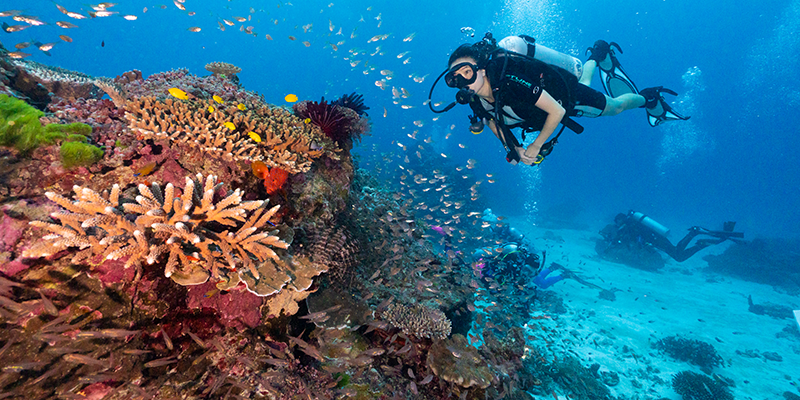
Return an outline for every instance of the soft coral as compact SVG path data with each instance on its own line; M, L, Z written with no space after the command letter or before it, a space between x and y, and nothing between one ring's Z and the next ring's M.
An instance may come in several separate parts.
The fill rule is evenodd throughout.
M254 175L260 179L263 179L265 188L268 194L273 194L282 188L288 179L289 173L282 169L275 167L271 169L267 167L262 161L257 161L251 164Z

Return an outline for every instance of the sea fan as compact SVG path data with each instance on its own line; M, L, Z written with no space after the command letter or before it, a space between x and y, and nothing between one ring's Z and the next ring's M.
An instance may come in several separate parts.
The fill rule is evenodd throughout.
M365 114L366 110L371 109L363 104L363 95L358 94L354 91L353 93L344 95L340 98L331 104L349 108L356 112L360 116Z
M333 140L339 142L349 137L350 133L348 129L353 121L347 115L341 107L332 103L330 104L322 97L321 102L313 102L309 101L296 104L294 108L296 114L303 119L307 118L316 125L329 137Z

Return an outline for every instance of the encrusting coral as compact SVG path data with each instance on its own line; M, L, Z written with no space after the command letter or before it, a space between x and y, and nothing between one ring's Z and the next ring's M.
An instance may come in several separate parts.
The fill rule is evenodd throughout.
M305 172L309 170L314 159L325 156L338 160L339 148L311 124L307 124L284 109L263 104L245 104L245 111L233 104L218 104L211 100L177 100L169 99L159 100L152 96L128 101L126 117L132 129L136 130L143 138L156 139L168 139L174 143L196 147L210 155L219 157L226 161L261 161L269 167L277 167L291 173Z
M238 189L215 201L220 188L214 176L204 177L198 173L196 181L188 176L182 195L178 195L174 186L168 183L163 190L156 182L149 187L140 183L133 198L126 197L118 185L101 194L84 187L74 186L75 201L51 192L45 193L48 198L67 210L52 215L61 225L33 220L30 224L53 232L36 245L24 252L24 257L44 257L75 246L83 250L73 261L100 255L105 259L118 260L127 257L126 267L146 262L151 265L168 255L164 274L181 285L193 285L205 283L210 278L227 283L231 281L239 282L238 273L245 272L256 279L261 277L260 269L266 260L281 261L273 248L287 249L288 244L263 228L280 206L265 210L265 201L242 201L242 193ZM238 229L229 230L224 227L236 227L241 223Z
M405 334L415 336L419 338L424 338L445 339L450 335L451 329L451 323L447 318L444 313L439 310L435 309L419 304L410 307L400 304L390 304L386 310L382 313L381 317L392 325L401 329Z
M454 334L450 339L434 341L428 353L427 363L433 372L442 380L453 383L465 388L474 387L486 388L490 386L494 377L487 363L478 353L476 348L469 344L466 338L460 334Z

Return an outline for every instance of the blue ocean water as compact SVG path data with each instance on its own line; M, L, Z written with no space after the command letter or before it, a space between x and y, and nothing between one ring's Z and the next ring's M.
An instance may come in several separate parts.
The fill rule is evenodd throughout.
M363 92L373 123L372 133L356 150L367 168L376 154L390 152L399 161L404 154L397 144L414 145L408 135L419 129L418 138L432 137L434 148L458 165L471 158L478 161L477 174L494 174L494 187L484 182L484 195L497 213L540 220L549 209L571 207L583 225L593 228L602 226L617 212L636 208L679 230L697 224L717 229L723 220L738 220L737 228L752 236L800 237L798 182L800 139L797 134L800 78L794 73L799 66L800 1L736 2L673 0L654 2L625 1L601 2L510 0L503 2L470 1L413 3L385 1L279 2L185 0L185 12L171 2L122 1L110 9L120 13L104 18L77 20L62 15L51 0L2 1L0 9L17 9L46 21L67 20L80 27L66 30L52 24L0 35L0 40L8 48L25 41L57 42L49 57L33 48L29 59L94 75L112 77L136 68L146 75L175 68L184 68L203 76L206 62L227 61L243 68L240 78L245 88L261 92L269 103L284 104L284 95L294 92L301 99L333 98L354 91ZM647 125L644 111L634 110L613 118L580 119L587 131L579 136L567 131L551 156L538 168L506 165L502 146L488 131L476 136L468 133L467 106L458 107L436 120L425 104L432 80L444 69L449 52L462 43L478 40L488 30L498 37L526 32L550 48L584 58L584 50L597 39L619 42L625 52L619 59L640 88L661 84L680 93L673 105L693 119L652 128ZM83 1L65 0L57 3L71 11L86 13L90 7ZM434 101L452 101L453 91L441 85L434 94ZM391 87L408 90L409 98L393 99ZM462 33L461 27L473 27L475 37ZM70 35L72 44L60 40L57 35ZM239 30L252 25L253 36ZM136 15L137 20L124 20L121 15ZM221 29L223 19L236 23Z

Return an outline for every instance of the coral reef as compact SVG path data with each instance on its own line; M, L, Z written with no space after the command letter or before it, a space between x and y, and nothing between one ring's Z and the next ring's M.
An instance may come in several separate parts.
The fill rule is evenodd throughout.
M311 101L304 101L298 102L293 105L293 110L298 117L303 120L310 120L310 122L319 127L326 136L343 146L347 148L347 143L354 141L359 141L361 136L368 132L369 126L365 119L361 118L357 109L364 109L363 104L359 105L353 105L356 109L351 108L347 106L327 102L323 97L319 102Z
M675 375L672 380L672 385L675 392L681 396L683 400L732 400L733 396L725 384L719 381L712 379L705 375L696 373L689 371L682 371Z
M158 100L152 96L129 101L126 110L131 129L136 130L144 139L169 139L173 144L199 148L208 155L231 161L261 161L270 167L277 167L292 173L306 172L310 169L313 159L325 156L336 158L339 149L309 126L282 109L261 104L251 104L245 112L233 105L218 104L213 100L203 100L183 101L171 99Z
M215 76L221 76L225 77L232 78L238 73L242 71L241 68L229 63L221 62L213 62L205 65L205 69L210 72Z
M484 388L489 387L494 377L486 361L478 354L477 350L469 344L464 336L459 334L455 334L448 339L434 341L427 356L427 365L440 379L453 383L465 388L475 387Z
M363 99L363 95L358 94L354 91L353 93L344 95L331 103L333 105L350 108L354 111L360 116L364 115L370 108L364 104Z
M62 144L60 148L61 160L65 168L69 169L78 166L90 166L102 159L104 154L103 150L93 145L79 141L70 141Z
M439 310L428 307L421 304L417 304L411 307L400 304L390 304L386 310L380 316L392 325L401 329L405 334L414 336L418 338L424 338L445 339L450 335L451 327L451 323L447 318L444 313Z
M709 373L713 368L721 365L723 360L716 350L711 344L698 340L682 338L675 336L670 336L662 339L655 343L654 347L672 357L681 361L685 361L698 366L704 371Z
M709 270L747 280L779 287L793 294L800 294L800 272L796 270L796 265L800 264L800 241L792 239L755 239L748 242L737 242L728 247L721 255L707 255L703 259L707 261Z
M168 95L168 90L172 88L179 88L195 98L209 99L216 95L225 102L232 102L246 104L264 103L263 97L254 92L242 89L239 85L229 79L214 75L202 77L191 74L184 68L170 71L158 73L148 76L146 80L136 79L136 75L130 77L134 80L126 79L115 79L117 83L121 84L129 98L138 98L150 96L163 97Z
M238 272L246 273L256 279L260 277L258 270L267 259L280 260L272 248L287 248L288 244L268 232L264 232L263 227L277 210L277 206L264 213L263 201L242 201L242 193L237 189L219 201L213 201L220 188L214 176L204 177L198 174L197 181L187 176L183 194L179 196L172 183L163 188L154 182L149 188L141 183L131 197L125 197L119 185L101 194L84 187L74 186L76 201L71 200L49 191L47 197L68 211L52 214L61 225L36 220L30 224L52 232L23 254L27 257L45 257L75 246L83 251L73 260L82 260L99 255L108 260L128 259L124 266L139 265L143 260L152 265L164 256L169 256L163 274L182 285L195 285L205 283L210 277L217 281L239 281ZM244 223L234 231L213 229L214 224L226 227L236 227L238 222ZM254 211L247 219L248 211ZM278 291L285 281L278 285Z

